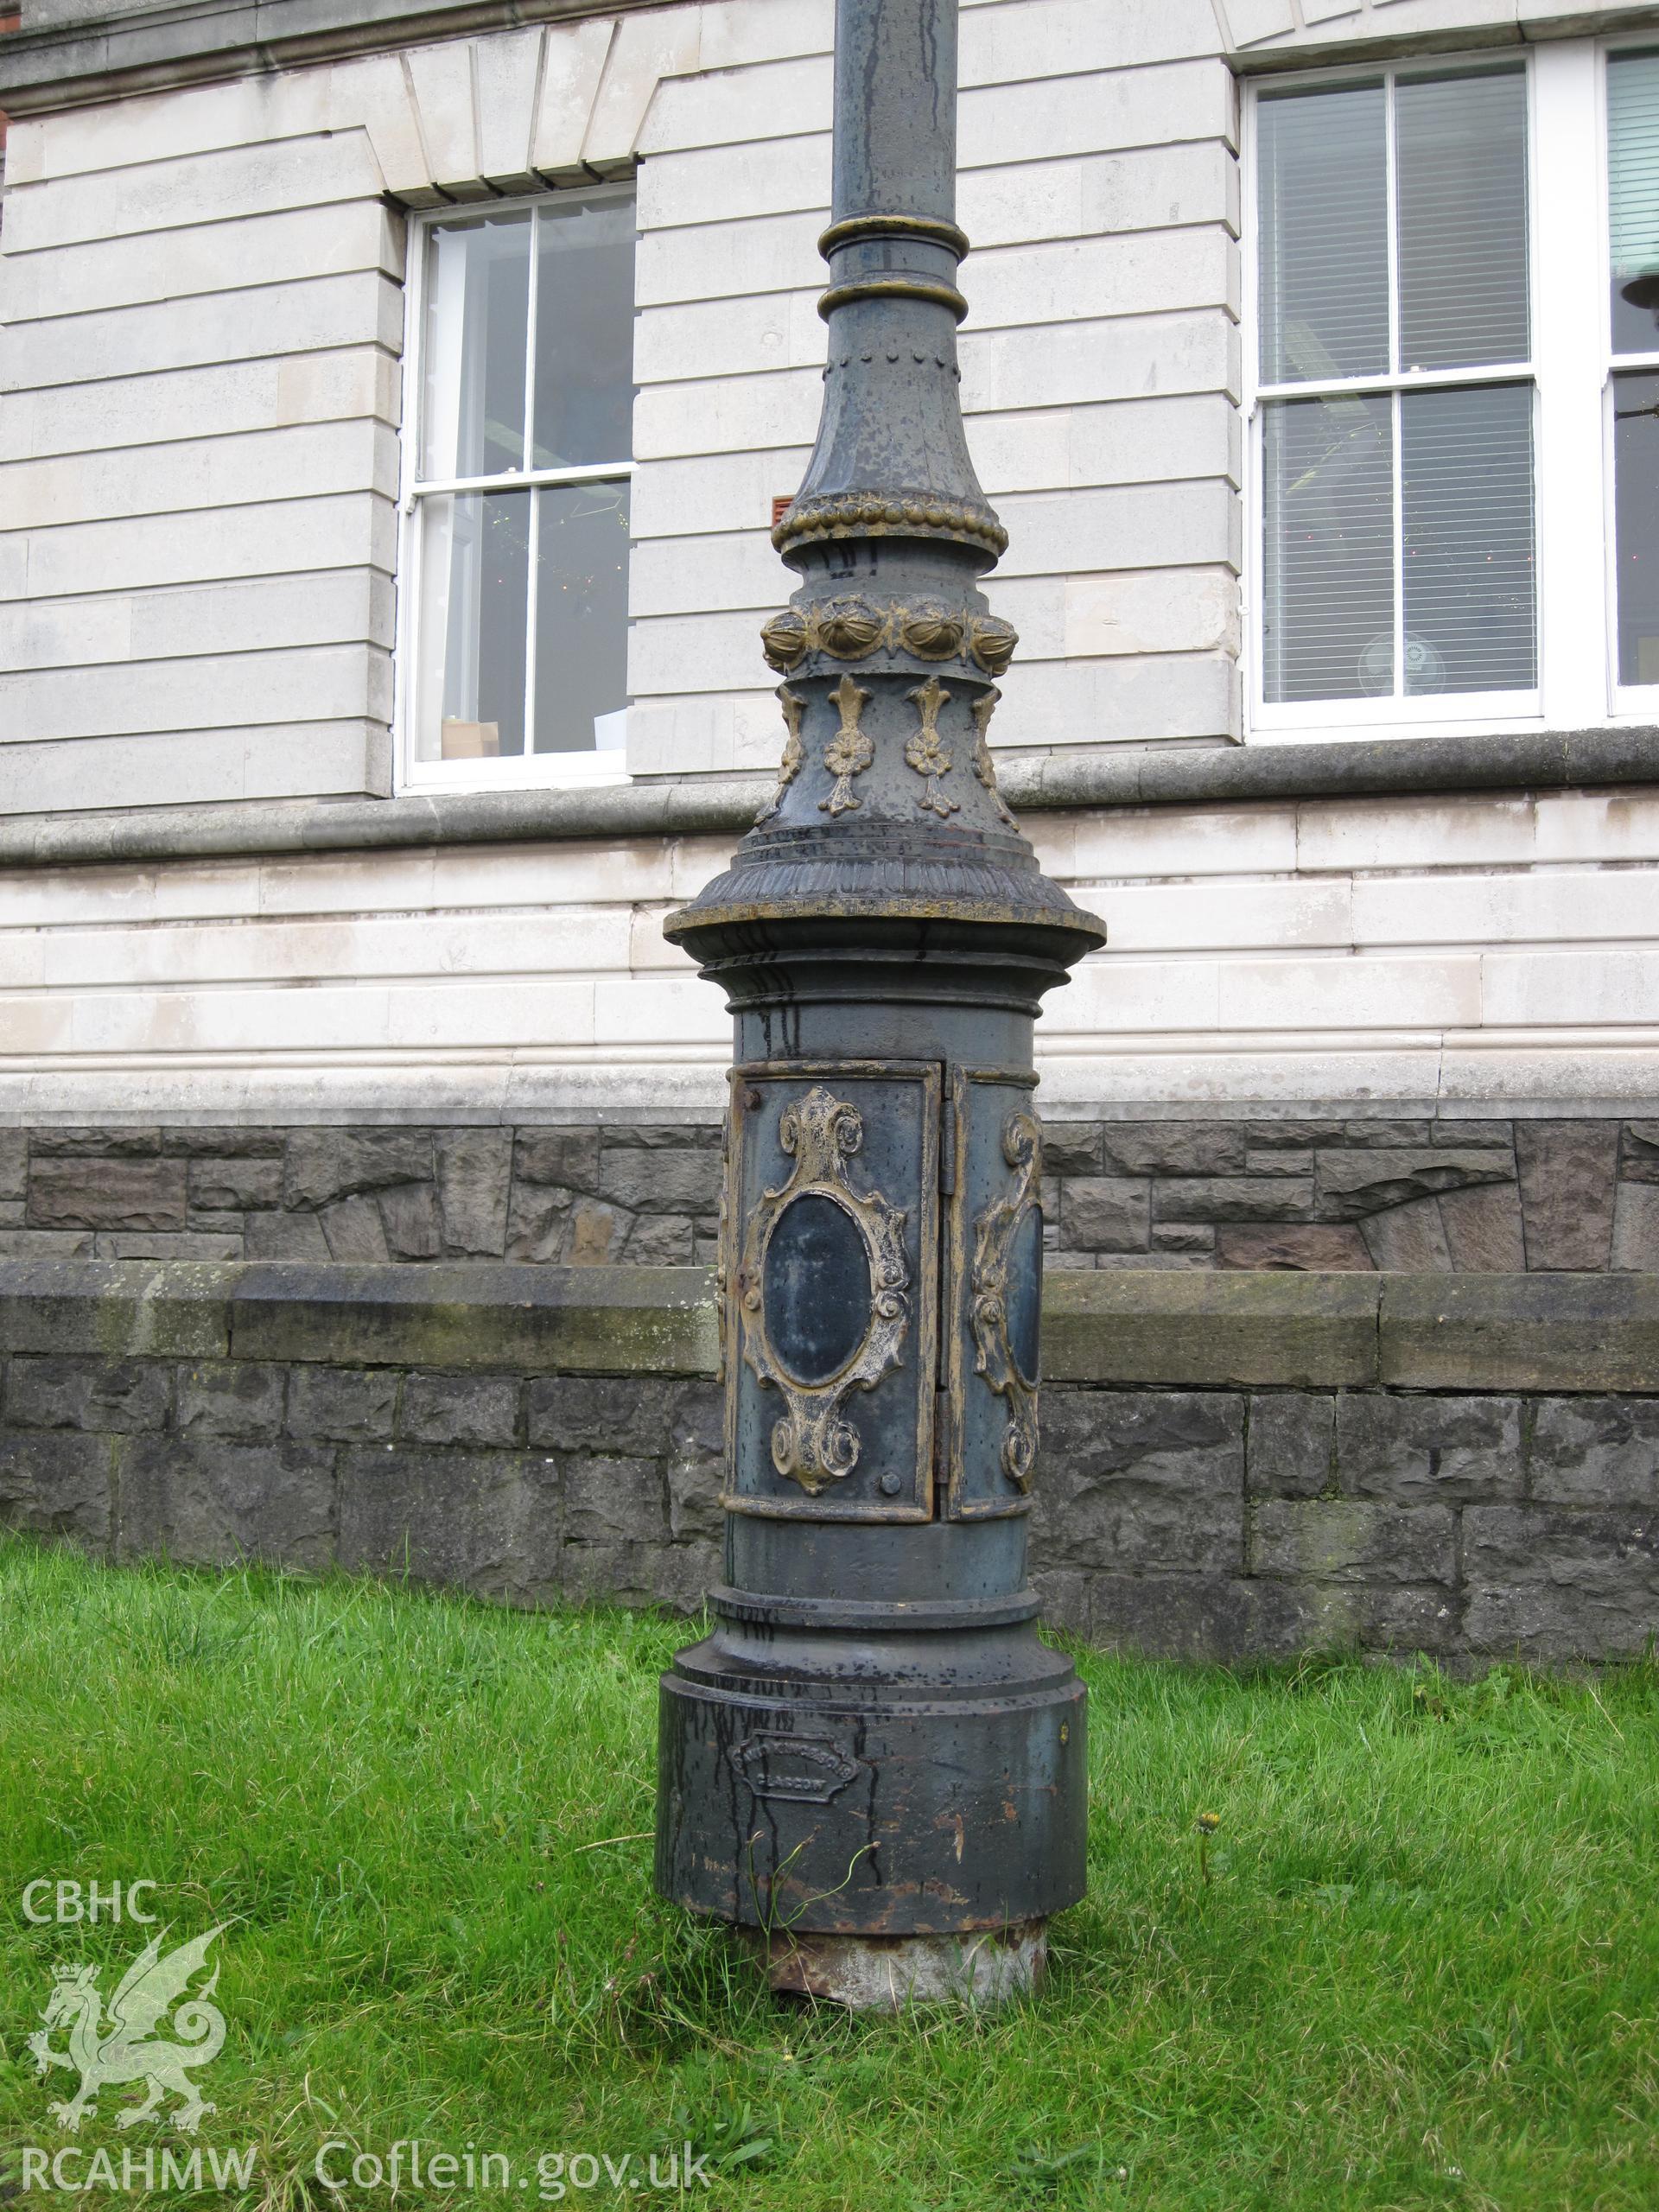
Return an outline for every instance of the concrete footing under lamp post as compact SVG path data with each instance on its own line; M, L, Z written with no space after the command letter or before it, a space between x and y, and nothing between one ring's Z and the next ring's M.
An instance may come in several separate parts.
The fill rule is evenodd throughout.
M1008 1928L945 1936L799 1936L760 1933L744 1938L766 1971L771 1988L779 1995L835 2002L855 2010L901 2011L910 2005L946 2003L969 2008L995 2005L1032 1993L1040 1985L1046 1964L1046 1923L1039 1919Z
M762 631L786 734L778 785L727 870L665 928L726 993L735 1022L718 1296L727 1393L725 1580L710 1593L717 1626L663 1678L656 1882L663 1895L742 1929L764 1949L774 1986L855 2005L997 2001L1033 1986L1050 1916L1084 1894L1086 1811L1085 1695L1069 1664L1039 1641L1025 1556L1037 1427L1041 1135L1033 1110L1033 1027L1042 998L1104 932L1044 876L998 790L988 734L1017 638L976 588L1007 542L974 475L962 423L956 343L965 238L955 224L957 0L837 0L833 221L826 232L828 360L822 429L803 486L773 535L800 588Z

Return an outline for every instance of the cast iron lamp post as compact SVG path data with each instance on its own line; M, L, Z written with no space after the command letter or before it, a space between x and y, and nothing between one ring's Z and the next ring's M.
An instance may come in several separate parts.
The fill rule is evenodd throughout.
M762 632L788 733L777 788L725 872L665 926L725 990L735 1020L719 1291L727 1402L725 1582L712 1592L715 1632L679 1656L662 1683L656 1883L664 1897L760 1935L774 1984L863 2005L952 1994L1006 1996L1041 1971L1046 1918L1084 1891L1085 1695L1069 1665L1039 1643L1026 1571L1026 1517L1035 1452L1042 1214L1031 1035L1040 998L1104 932L1045 877L999 794L986 734L1017 637L976 588L1007 542L969 461L958 397L957 272L968 243L954 222L957 0L837 0L833 222L824 235L829 359L821 431L804 486L772 535L801 586Z

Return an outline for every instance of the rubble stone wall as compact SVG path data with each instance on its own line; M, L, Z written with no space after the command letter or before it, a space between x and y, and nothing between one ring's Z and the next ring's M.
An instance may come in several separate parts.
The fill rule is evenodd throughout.
M1649 1655L1659 1621L1659 1286L1648 1278L1382 1278L1146 1274L1131 1281L1055 1273L1044 1301L1051 1348L1032 1528L1033 1573L1052 1622L1108 1646L1231 1663L1346 1649L1475 1667L1509 1658L1551 1664ZM620 1268L247 1267L54 1262L0 1263L0 1526L69 1540L103 1557L403 1575L523 1605L614 1601L694 1611L720 1574L721 1398L713 1311L701 1270Z
M0 1130L0 1255L383 1263L489 1259L568 1265L703 1265L714 1257L721 1132L710 1123L604 1123L570 1126L69 1128ZM1418 1119L1332 1113L1274 1118L1106 1118L1047 1123L1045 1199L1050 1265L1064 1268L1465 1272L1649 1271L1659 1269L1659 1118Z

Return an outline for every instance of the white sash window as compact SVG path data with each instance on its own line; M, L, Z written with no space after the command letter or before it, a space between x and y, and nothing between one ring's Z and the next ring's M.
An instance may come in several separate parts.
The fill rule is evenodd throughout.
M599 780L625 772L634 222L632 193L612 190L446 212L418 219L414 236L401 588L403 785L407 789Z
M1433 60L1262 85L1249 101L1253 262L1246 353L1251 423L1250 725L1261 735L1491 727L1572 728L1656 714L1659 690L1659 54L1566 41L1516 57Z

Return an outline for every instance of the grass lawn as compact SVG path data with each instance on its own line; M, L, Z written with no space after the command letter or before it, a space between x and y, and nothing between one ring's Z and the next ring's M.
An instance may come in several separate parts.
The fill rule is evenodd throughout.
M105 1999L148 1931L128 1925L29 1924L20 1897L34 1878L150 1881L171 1944L226 1921L218 1991L228 2040L200 2081L216 2107L197 2143L257 2150L247 2206L668 2202L818 2212L977 2212L1052 2205L1308 2212L1450 2206L1529 2212L1651 2212L1659 2201L1659 1674L1637 1668L1588 1685L1498 1670L1477 1686L1344 1663L1241 1678L1082 1656L1094 1703L1091 1895L1056 1925L1054 1967L1039 2002L997 2015L875 2019L777 2008L722 1940L649 1896L655 1680L686 1625L614 1612L538 1618L372 1584L105 1569L16 1541L0 1548L0 2202L48 2204L22 2155L73 2145L68 2178L185 2138L113 2120L143 2090L108 2087L79 2136L64 2135L48 2108L78 2077L38 2078L27 2047L60 1964L97 1963ZM411 2137L432 2151L512 2159L508 2187L364 2186L332 2197L314 2177L321 2145L332 2175ZM710 2183L652 2191L647 2158L690 2139ZM1197 1815L1221 1816L1202 1869ZM601 2158L636 2161L615 2192Z

